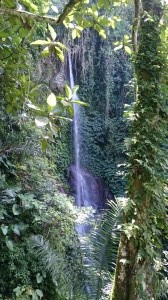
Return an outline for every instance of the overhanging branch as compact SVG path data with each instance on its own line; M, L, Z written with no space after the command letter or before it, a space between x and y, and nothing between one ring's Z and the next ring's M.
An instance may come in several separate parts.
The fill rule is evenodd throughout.
M27 11L21 10L9 9L1 7L0 8L0 15L6 15L6 16L10 15L14 16L19 17L24 21L24 19L32 19L38 22L44 22L57 25L61 25L70 12L72 11L76 4L77 4L81 2L82 4L83 0L70 0L69 2L64 8L61 14L56 18L48 16L44 16L32 13Z
M0 8L0 15L8 16L10 15L15 16L21 18L24 22L24 18L26 21L27 17L28 19L32 19L39 22L46 22L51 24L55 24L57 23L57 19L52 17L47 16L43 16L28 12L29 11L16 10L12 9Z
M65 7L63 11L60 15L57 20L57 24L62 24L65 19L68 15L73 9L76 4L83 3L83 0L70 0L69 2Z

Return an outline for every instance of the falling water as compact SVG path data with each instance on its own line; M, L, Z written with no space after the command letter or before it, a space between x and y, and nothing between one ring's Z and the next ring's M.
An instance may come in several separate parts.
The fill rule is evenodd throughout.
M78 104L74 104L74 112L73 125L74 143L75 161L75 166L76 170L75 174L76 178L75 177L76 185L76 205L79 207L83 206L82 205L82 200L81 189L82 191L81 182L80 161L80 143L79 124L79 113L80 113L79 109L80 109ZM69 52L69 63L70 81L70 85L71 89L73 89L75 85L74 80L72 69L72 67L71 56ZM73 95L73 99L77 101L78 97L76 93Z
M86 180L84 177L82 169L81 171L80 159L81 155L80 142L80 105L76 104L74 104L74 111L73 126L74 142L75 162L75 173L76 179L76 205L79 207L83 207L92 206L90 199L91 198L89 194ZM72 65L71 56L69 52L69 65L70 81L70 85L71 89L73 89L75 85L74 80L72 68ZM73 96L73 100L78 100L78 96L76 92Z
M92 198L90 194L88 184L86 179L84 170L82 170L80 162L81 153L80 140L80 105L76 104L74 104L74 108L73 129L73 138L74 146L75 168L75 174L76 196L76 203L77 207L93 207ZM72 68L71 54L69 52L68 57L69 61L69 65L70 85L71 89L73 89L75 85L74 80ZM88 232L89 228L90 227L83 224L81 224L76 226L76 229L79 234L83 236L86 236ZM77 94L76 92L73 96L74 101L79 99Z
M75 169L76 197L76 203L77 207L92 207L96 205L92 202L92 195L90 195L90 193L87 180L86 179L86 173L82 170L80 162L81 153L80 140L80 105L76 104L74 104L73 133L74 148L75 164ZM90 226L78 223L80 224L76 224L76 230L79 235L79 239L81 244L81 248L85 249L87 255L85 254L83 258L83 264L89 268L92 264L92 262L89 257L90 247L87 240L88 233L90 232L91 228L91 226ZM71 54L69 52L68 56L69 64L70 86L72 90L75 86L72 68ZM86 286L85 286L87 294L90 295L92 289L91 288L89 283L86 283ZM78 100L78 96L76 92L73 96L73 100ZM94 217L93 212L92 214L91 211L89 216L90 220L91 221Z

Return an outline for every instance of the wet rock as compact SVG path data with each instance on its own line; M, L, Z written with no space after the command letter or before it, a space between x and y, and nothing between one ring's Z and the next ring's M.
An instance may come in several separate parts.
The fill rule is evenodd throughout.
M108 199L109 200L114 199L114 196L105 185L102 179L95 176L90 172L84 169L80 168L80 174L77 174L76 169L76 165L72 164L69 169L69 182L71 187L72 193L75 196L77 193L77 182L80 181L80 190L81 206L88 207L86 206L91 206L97 210L101 209L106 207Z

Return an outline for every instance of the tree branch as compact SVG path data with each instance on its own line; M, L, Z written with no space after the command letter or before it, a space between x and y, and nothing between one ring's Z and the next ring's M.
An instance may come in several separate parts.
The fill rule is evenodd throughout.
M47 16L43 16L28 12L29 11L16 10L12 9L0 8L0 14L3 15L8 16L10 15L18 17L22 19L24 23L24 19L32 19L38 22L46 22L51 24L55 24L57 23L57 19L52 17Z
M70 12L72 11L76 4L77 4L81 2L82 4L83 0L70 0L69 2L64 8L62 12L59 16L60 17L56 18L48 16L44 16L36 14L23 10L10 9L6 8L0 7L0 14L3 15L7 15L5 16L12 15L21 18L23 21L23 23L26 18L32 19L38 22L46 22L51 24L60 25L61 25Z
M57 20L57 24L62 24L65 19L71 11L72 11L76 4L82 3L84 1L82 0L70 0L69 2L64 8L63 12L62 12Z
M28 145L28 141L26 141L26 143L21 145L20 147L12 148L10 147L12 146L8 146L2 149L0 149L0 155L3 155L5 153L10 154L8 153L21 152L25 151L25 150Z

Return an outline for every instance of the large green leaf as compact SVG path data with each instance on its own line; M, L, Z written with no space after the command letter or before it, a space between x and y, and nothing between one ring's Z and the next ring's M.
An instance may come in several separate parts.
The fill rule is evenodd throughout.
M72 93L73 95L78 91L79 87L77 84L72 90Z
M72 92L70 87L66 84L65 86L65 90L67 98L70 99L72 98Z
M132 51L130 47L126 46L124 46L124 49L128 55L131 55L132 53Z
M123 44L121 44L113 49L115 50L113 51L117 51L122 49L123 48Z
M16 224L12 226L12 229L15 234L19 236L20 236L20 233L19 226Z
M43 296L43 294L42 290L36 289L36 293L40 298L40 300Z
M64 106L68 106L72 104L71 103L67 101L63 100L61 100L61 102Z
M63 52L59 47L55 46L56 55L57 55L62 62L64 62L64 56Z
M27 106L35 110L39 111L40 109L40 108L32 103L28 103Z
M14 244L12 240L9 240L7 237L6 241L6 245L9 249L9 250L13 251L14 249Z
M56 13L58 13L59 12L57 7L53 5L52 4L51 9Z
M41 40L37 40L33 42L32 41L31 45L50 45L51 43L51 41Z
M65 45L64 45L60 42L56 42L55 44L61 48L63 49L67 49Z
M76 100L71 100L71 103L78 104L84 106L89 106L88 103L82 102L84 101Z
M38 127L42 127L46 126L49 122L49 119L46 117L37 116L35 119L35 123L37 126Z
M19 215L21 213L21 209L19 205L15 204L12 206L12 211L14 215Z
M41 283L43 281L43 277L39 272L36 276L37 283Z
M49 24L48 23L48 27L52 40L54 41L56 39L57 35L53 27Z
M7 235L8 231L8 226L7 226L3 224L2 223L1 228L3 235Z
M48 96L47 101L48 105L52 107L55 107L56 105L56 97L54 93L52 93Z
M49 47L45 47L41 53L41 56L44 58L48 56L50 54Z

